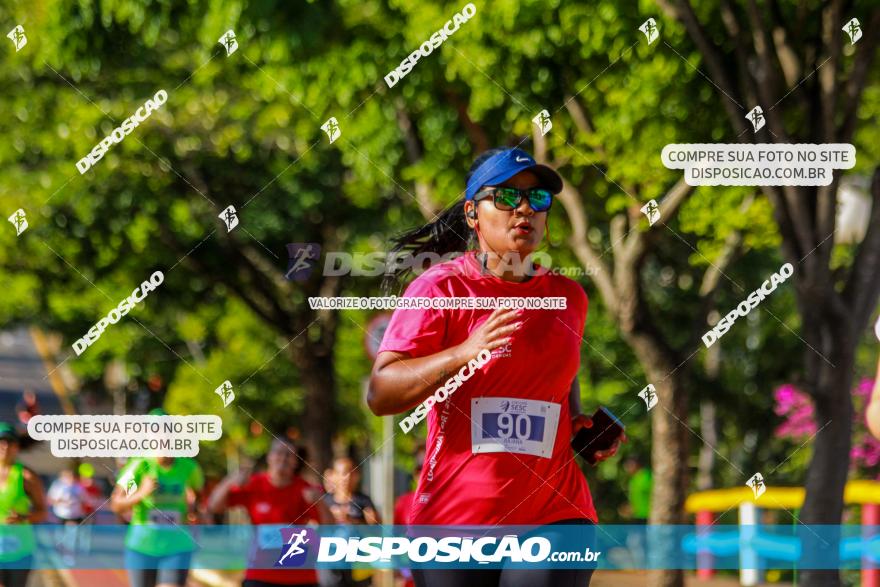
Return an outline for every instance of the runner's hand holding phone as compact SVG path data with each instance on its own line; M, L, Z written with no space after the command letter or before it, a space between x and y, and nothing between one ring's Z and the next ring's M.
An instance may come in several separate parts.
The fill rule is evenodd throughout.
M618 418L609 410L605 407L601 407L591 416L592 426L588 428L582 428L573 438L571 444L573 449L592 465L597 464L596 453L610 449L619 438L623 435L625 428Z

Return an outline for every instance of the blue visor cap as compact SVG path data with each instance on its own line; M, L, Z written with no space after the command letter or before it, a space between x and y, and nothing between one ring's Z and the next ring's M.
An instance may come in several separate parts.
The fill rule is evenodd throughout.
M527 153L521 149L511 148L497 154L486 160L472 175L466 186L466 200L472 200L477 192L484 186L500 184L523 171L528 170L534 173L540 179L540 187L548 189L554 194L560 193L563 183L558 173L548 166L539 164Z

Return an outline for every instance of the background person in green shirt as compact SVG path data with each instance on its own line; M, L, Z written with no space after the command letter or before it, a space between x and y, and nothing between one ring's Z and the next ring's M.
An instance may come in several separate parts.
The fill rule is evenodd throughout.
M47 518L46 500L42 483L38 476L18 462L19 436L11 424L0 422L0 585L7 587L22 587L26 585L32 562L35 540L29 524L43 522Z
M630 515L635 523L646 524L650 514L652 482L652 474L649 468L645 467L640 459L636 457L630 457L625 463L625 469L629 478L628 489L628 498L630 510Z
M196 492L202 489L204 482L202 470L195 460L188 458L154 457L138 457L130 460L122 469L111 499L111 510L121 515L131 511L131 522L126 538L126 563L132 587L181 587L185 586L192 553L196 546L187 527L194 518L189 515L196 501Z
M644 525L648 523L651 507L652 475L651 470L644 465L644 461L635 455L625 461L624 467L629 479L628 486L628 509L627 513L633 523ZM627 547L631 555L634 568L644 568L645 560L645 534L641 532L631 532L627 540Z

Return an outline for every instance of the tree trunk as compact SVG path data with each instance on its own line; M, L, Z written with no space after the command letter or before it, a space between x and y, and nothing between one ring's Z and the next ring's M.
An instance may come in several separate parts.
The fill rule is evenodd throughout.
M715 448L718 444L718 423L715 404L710 398L700 402L700 430L702 438L702 444L700 448L696 485L698 492L713 488L713 475L716 459ZM715 344L707 350L706 361L706 375L709 381L717 381L720 371L721 345Z
M653 485L650 521L652 525L678 525L686 522L683 515L688 484L689 472L687 460L689 454L689 443L688 432L682 424L687 421L686 392L678 377L672 376L657 387L660 403L667 402L666 406L658 405L652 411L652 449ZM648 584L652 587L683 587L685 574L679 569L661 569L651 571ZM660 552L667 546L672 552L675 548L674 540L663 540ZM662 375L657 368L651 375L652 380L659 380ZM670 554L659 560L674 560L674 555ZM643 361L642 365L651 364Z
M304 391L304 403L302 433L303 441L308 452L309 460L306 467L312 469L319 479L323 478L323 471L332 464L333 454L332 446L333 432L336 428L336 412L335 408L336 390L336 382L332 352L327 352L306 341L301 344L292 344L288 351L299 371ZM308 337L308 333L303 333L302 338Z
M834 367L814 355L806 360L815 360L820 362L819 368L807 371L817 379L806 383L814 402L818 433L813 443L813 455L807 471L805 500L799 521L806 525L821 524L838 525L842 523L843 509L842 497L848 475L853 413L851 394L853 379L855 338L845 331L847 325L827 326L825 332L830 332L831 347L826 355ZM840 584L839 570L805 570L802 575L805 586L814 587ZM817 539L813 533L805 529L801 534L805 541L805 553L816 548L817 556L827 560L829 556L837 557L838 549L827 549L829 541L826 532L821 532L823 540Z
M718 431L715 402L709 400L703 400L700 405L700 428L702 439L702 444L700 448L696 486L698 492L712 489L714 485L713 476L716 460L715 448L718 444Z
M688 464L690 433L687 428L687 387L684 381L687 373L682 369L676 370L677 363L647 337L637 335L626 336L655 389L659 399L658 404L651 410L652 432L652 468L653 482L651 508L649 523L653 525L677 525L686 523L684 508L689 480L689 469ZM652 587L684 587L684 572L680 569L659 569L650 572L648 584ZM651 541L651 560L664 561L674 560L676 546L672 537L667 540ZM655 539L660 538L659 534L651 534ZM663 554L668 547L669 553Z

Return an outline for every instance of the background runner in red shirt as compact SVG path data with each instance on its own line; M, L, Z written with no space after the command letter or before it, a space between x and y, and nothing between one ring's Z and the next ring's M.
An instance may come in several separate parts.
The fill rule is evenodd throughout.
M244 473L229 476L220 483L212 494L208 507L212 513L220 513L231 507L241 506L247 510L252 524L257 525L265 524L270 525L284 524L303 525L312 522L329 522L329 516L320 504L320 495L315 493L313 488L293 472L298 458L294 446L276 438L267 455L267 471L252 474ZM318 575L314 569L247 569L242 587L264 587L282 585L318 585Z

